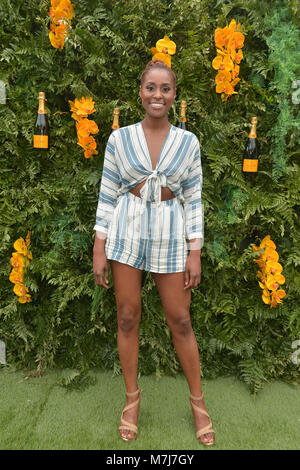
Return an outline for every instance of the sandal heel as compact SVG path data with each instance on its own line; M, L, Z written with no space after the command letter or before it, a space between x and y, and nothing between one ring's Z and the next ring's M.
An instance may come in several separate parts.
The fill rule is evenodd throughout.
M138 394L139 392L139 396L137 400L130 404L124 407L124 408L121 415L121 423L119 427L119 431L125 430L130 431L135 433L135 435L132 439L124 438L120 432L121 438L125 441L131 441L135 439L137 435L138 431L138 427L134 424L127 421L123 418L123 414L128 410L133 408L138 405L141 399L141 390L138 388L136 392L130 393L126 392L127 397L132 397Z
M214 443L214 439L210 442L203 442L200 438L202 435L210 433L216 434L215 433L212 427L212 423L210 418L207 412L201 408L200 408L194 404L191 400L202 400L203 398L203 391L200 397L195 397L190 394L190 402L192 406L193 409L197 412L203 414L209 418L210 423L207 425L201 428L196 431L196 437L203 445L208 446L213 445Z

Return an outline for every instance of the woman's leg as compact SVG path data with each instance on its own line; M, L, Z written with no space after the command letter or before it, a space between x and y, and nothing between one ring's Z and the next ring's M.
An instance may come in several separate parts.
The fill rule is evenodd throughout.
M164 274L158 273L151 273L154 279L159 292L168 325L171 331L174 346L188 382L190 392L193 396L200 397L202 392L201 381L200 362L198 346L191 324L190 314L191 290L184 290L184 271L177 273L168 273ZM197 430L209 424L209 419L204 415L193 411ZM203 442L211 441L213 436L211 432L200 437ZM203 402L193 400L195 405L207 411Z
M118 330L118 334L117 338L120 361L123 373L126 390L126 392L131 393L136 391L138 387L137 380L139 341L138 332L141 315L141 289L142 275L143 271L120 262L110 260L110 264L112 273L115 292L117 308ZM138 413L138 405L124 413L124 419L129 422L137 425ZM125 437L131 439L135 436L132 431L121 430L121 434ZM137 400L138 396L133 397L127 397L126 406Z

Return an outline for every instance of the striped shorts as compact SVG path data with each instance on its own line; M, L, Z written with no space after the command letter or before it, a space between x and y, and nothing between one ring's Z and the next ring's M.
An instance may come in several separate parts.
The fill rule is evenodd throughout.
M188 248L185 233L184 212L182 204L175 198L161 202L159 207L155 202L147 201L144 207L142 199L128 191L120 196L117 202L109 228L105 246L105 251L107 259L119 261L139 269L157 273L172 273L185 271L185 264L188 254Z

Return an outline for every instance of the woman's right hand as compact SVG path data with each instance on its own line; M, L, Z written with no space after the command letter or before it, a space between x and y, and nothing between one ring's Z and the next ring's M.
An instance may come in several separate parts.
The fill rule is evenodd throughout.
M104 287L107 289L109 288L108 284L109 280L109 267L106 255L105 253L106 235L100 232L96 232L93 251L93 266L94 278L97 285ZM102 279L104 274L104 280Z
M93 261L93 268L94 278L97 285L104 287L107 289L110 287L107 284L109 283L109 265L106 256L105 252L95 252L94 250ZM104 281L103 278L103 274L104 276Z

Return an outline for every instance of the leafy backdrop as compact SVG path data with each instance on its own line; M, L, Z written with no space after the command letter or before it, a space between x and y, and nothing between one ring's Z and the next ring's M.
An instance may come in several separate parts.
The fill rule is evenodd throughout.
M0 78L6 86L6 104L0 104L1 199L0 338L7 344L7 363L41 373L48 367L72 368L82 373L95 366L120 372L116 336L116 308L111 276L108 292L95 286L92 269L93 228L100 184L104 150L111 128L113 107L119 106L121 127L143 119L143 110L138 101L139 76L152 56L149 49L166 34L178 45L176 55L172 57L172 67L177 76L177 101L169 113L170 122L177 125L180 101L186 98L188 105L188 129L200 137L204 178L203 197L205 212L205 242L202 254L202 278L199 287L192 291L191 316L200 351L203 377L235 375L256 392L269 380L277 378L293 381L299 379L299 366L291 361L293 341L300 339L299 295L300 291L299 172L299 104L292 102L293 84L299 77L299 9L296 1L224 0L150 0L74 0L75 10L71 32L62 51L52 47L48 36L50 0L2 0L0 6ZM164 316L159 297L150 274L144 271L142 294L143 312L140 330L140 374L175 374L181 370ZM236 95L224 103L215 91L215 71L210 64L216 54L214 30L229 24L232 17L241 24L245 40ZM287 293L283 303L272 309L262 301L250 243L259 243L267 233L276 244L286 281L283 287ZM82 148L77 145L75 122L72 118L68 101L83 96L92 96L97 110L92 116L100 128L96 138L98 154L92 160L84 158ZM31 230L31 247L33 258L27 268L25 282L32 296L32 303L20 304L9 279L11 255L14 241ZM260 142L259 173L253 181L246 181L242 172L242 157L252 115L258 116L257 134ZM39 90L46 93L50 130L50 148L47 153L34 149L32 143Z

